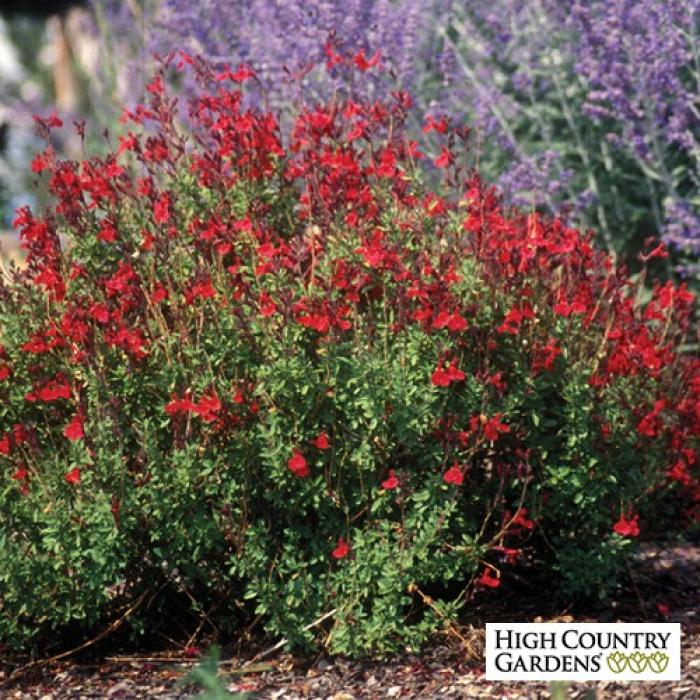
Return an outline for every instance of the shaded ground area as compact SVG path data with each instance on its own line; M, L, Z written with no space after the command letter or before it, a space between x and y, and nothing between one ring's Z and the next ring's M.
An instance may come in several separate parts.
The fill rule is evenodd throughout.
M684 546L663 550L645 549L631 568L635 572L627 585L611 603L587 610L555 610L546 591L524 598L520 592L504 590L484 601L473 611L472 624L457 628L420 654L407 653L382 662L335 659L298 659L282 652L244 668L250 658L231 658L219 665L224 684L232 692L248 692L251 699L331 698L338 700L365 698L572 698L621 699L625 698L672 699L700 698L700 546ZM665 621L682 623L682 680L674 683L633 683L609 682L572 684L567 688L550 688L546 683L488 682L483 677L481 621L501 621L654 622ZM67 698L191 698L197 689L177 686L197 662L179 655L145 657L108 657L93 663L66 662L34 667L19 677L21 662L0 661L0 698L56 700Z

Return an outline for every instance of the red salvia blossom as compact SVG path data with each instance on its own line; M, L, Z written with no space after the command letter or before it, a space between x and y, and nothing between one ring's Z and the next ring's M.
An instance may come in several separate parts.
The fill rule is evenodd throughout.
M460 486L463 482L463 471L456 462L445 472L443 476L443 480L448 484L456 486Z
M326 432L321 432L317 437L312 440L312 444L316 447L321 450L326 450L330 448L330 443L329 438Z
M51 402L63 399L71 399L71 388L64 376L59 373L54 378L47 380L39 385L35 385L34 389L26 394L25 399L30 402Z
M364 72L377 65L380 59L381 55L379 51L376 51L373 56L369 59L366 58L364 49L362 49L353 57L353 61L360 71Z
M688 465L683 458L679 458L674 464L666 473L669 479L676 481L684 486L690 486L692 479Z
M197 403L192 404L192 411L199 416L206 422L212 422L216 420L222 408L222 405L215 391L213 391L205 396L201 397Z
M84 437L84 417L79 413L75 413L68 425L64 429L63 433L65 437L72 441L76 441Z
M623 513L617 522L613 526L613 531L623 537L636 537L641 533L638 525L638 515L634 515L628 519Z
M465 373L458 369L456 358L453 358L449 365L446 368L440 364L432 374L431 381L433 385L441 387L447 387L453 382L458 382L465 379Z
M300 478L303 478L309 475L310 471L306 460L299 450L295 450L292 457L288 460L287 465L290 471L296 476Z
M381 485L384 490L392 490L398 488L400 485L399 479L396 476L394 469L389 469L389 475L386 480L382 481Z
M523 320L534 318L534 311L527 301L519 308L512 308L507 314L502 324L497 328L497 332L502 333L517 334Z
M521 527L525 529L530 530L534 528L534 523L531 519L527 517L528 510L525 508L519 508L516 512L512 520L512 524L518 527Z
M666 406L666 400L662 399L656 401L653 409L644 416L637 426L638 433L643 436L653 438L658 435L662 428L662 423L660 415Z
M171 200L169 194L165 193L160 196L156 201L154 205L154 222L157 224L164 224L169 222L171 214L170 207L171 209Z
M500 586L501 582L500 578L494 575L493 570L489 567L485 567L483 572L481 576L476 580L476 584L483 587L492 588L496 588Z
M151 294L151 301L155 304L161 303L169 298L169 294L166 288L160 283L156 283Z
M216 295L216 291L213 286L212 282L210 278L206 278L193 283L189 290L185 291L185 302L190 305L194 303L197 300L213 299Z
M180 413L187 413L194 410L194 404L189 396L184 396L183 398L179 398L174 394L171 401L165 406L165 410L169 415L174 416Z
M451 332L460 332L465 330L468 326L467 320L457 313L453 313L451 314L445 311L440 311L433 321L433 328L438 329L448 328Z
M29 475L28 470L24 467L19 467L12 475L12 479L16 480L21 481L28 479Z
M118 237L117 231L113 224L109 221L105 220L98 231L97 236L98 240L107 243L114 243L117 241Z
M343 537L339 537L337 545L335 549L331 553L332 557L338 560L342 559L348 556L350 552L350 545Z
M64 474L64 478L67 483L71 485L78 485L81 480L81 470L76 467Z
M447 147L443 146L440 155L434 159L434 165L439 168L446 168L454 162L454 158L452 154Z
M499 438L501 434L507 434L511 430L509 426L501 422L501 418L502 414L496 414L496 415L486 420L483 427L485 438L490 441L495 441Z
M448 124L446 119L442 116L438 121L433 117L429 115L426 119L425 125L423 127L423 132L428 133L434 130L436 133L443 134L447 133L448 128Z
M218 82L222 82L228 80L241 84L255 77L255 72L248 66L244 64L240 64L237 70L234 72L227 68L217 74L215 80Z
M270 296L267 292L263 292L260 296L258 302L261 316L265 317L269 317L275 314L278 310L276 305Z
M104 325L108 323L110 319L110 312L108 307L104 303L94 302L90 307L88 311L91 318L99 324Z

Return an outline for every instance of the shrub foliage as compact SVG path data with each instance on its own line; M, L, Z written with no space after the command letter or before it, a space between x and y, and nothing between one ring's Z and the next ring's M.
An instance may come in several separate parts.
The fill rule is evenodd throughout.
M38 644L66 629L93 631L128 610L136 629L151 613L164 614L168 591L180 592L221 632L236 625L243 610L295 645L323 644L336 653L378 653L420 642L484 589L501 592L514 565L528 560L563 594L603 594L614 581L623 552L636 536L684 527L698 517L698 435L700 431L700 361L684 350L692 330L693 298L684 287L656 286L649 298L580 233L536 214L503 211L495 194L466 163L466 131L432 119L425 126L444 146L432 165L403 131L410 99L401 93L385 104L337 100L302 111L284 136L272 114L246 108L241 86L253 77L246 68L220 70L182 54L179 68L193 71L203 88L184 116L158 76L149 86L149 104L124 113L129 129L110 156L76 162L57 159L49 145L32 163L56 203L41 216L20 209L16 221L29 262L0 286L1 357L0 362L0 638L16 647ZM429 166L444 171L441 187L431 192L421 181ZM47 137L61 122L54 115L38 124ZM330 51L329 61L350 61L362 72L370 66ZM331 611L323 624L304 629Z

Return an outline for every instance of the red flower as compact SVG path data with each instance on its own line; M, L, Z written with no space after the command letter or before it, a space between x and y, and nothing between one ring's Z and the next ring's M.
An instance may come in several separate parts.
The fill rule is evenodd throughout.
M108 308L104 303L94 302L90 307L88 312L92 319L96 321L101 324L108 324L110 317L110 313Z
M104 220L97 234L97 238L101 241L107 243L112 243L116 242L118 237L116 229L111 222Z
M423 132L428 134L431 130L437 132L435 133L444 134L447 132L448 125L445 117L441 117L437 122L431 115L426 118L426 122L423 128Z
M435 166L439 168L447 168L454 160L452 155L450 151L444 146L443 146L441 150L441 154L433 161Z
M644 262L656 257L663 258L667 258L669 254L665 247L663 243L661 243L648 253L639 255L639 259Z
M153 249L156 240L154 236L146 229L141 229L141 246L143 250L149 251Z
M378 64L381 56L380 51L376 51L373 56L368 60L365 56L365 52L363 48L354 56L353 61L360 71L364 72Z
M296 477L302 478L308 476L310 471L304 456L297 450L295 450L293 455L287 462L288 467Z
M47 151L36 154L31 163L31 170L36 173L39 173L50 168L53 160L53 155L48 148Z
M3 381L7 379L11 376L11 370L8 365L4 365L0 366L0 381Z
M44 120L34 114L33 118L36 122L41 124L43 122L47 127L52 128L59 128L63 126L63 121L57 115L55 110Z
M216 291L210 278L206 278L193 283L189 290L185 291L185 302L190 305L193 304L196 299L213 299L216 295Z
M330 445L328 436L326 432L322 432L311 442L319 449L324 450L329 449Z
M64 478L66 482L72 485L76 485L80 483L81 477L81 473L80 469L76 467L64 475Z
M524 302L521 309L515 308L511 309L507 314L503 322L496 330L501 333L517 334L522 321L526 319L534 319L534 311L528 302Z
M192 405L192 410L206 422L213 422L217 417L218 412L221 410L222 405L215 391L213 391L207 396L203 396L198 403Z
M151 299L153 303L160 303L168 298L169 294L165 287L159 283L156 283L154 286L153 291L151 295Z
M398 488L400 485L398 478L397 478L393 469L389 469L389 475L387 479L383 481L381 485L384 490L392 490Z
M433 328L440 329L447 327L451 332L459 332L465 330L468 326L467 320L457 313L451 314L445 311L441 311L433 321Z
M339 560L345 558L349 554L350 550L350 546L348 542L341 537L339 537L337 545L335 549L331 553L332 557Z
M507 388L507 384L503 379L503 373L499 371L491 375L486 376L485 381L488 384L494 387L497 391L502 392Z
M156 201L154 205L154 220L156 224L163 224L168 222L170 218L170 197L167 193L160 196Z
M451 468L447 470L443 476L444 481L448 484L458 486L463 483L463 473L458 464L454 463Z
M457 361L455 357L451 362L449 366L446 369L439 365L433 373L431 379L432 383L436 386L447 387L454 381L461 381L465 379L465 374L457 368Z
M636 537L641 533L638 525L638 515L634 515L629 521L623 513L617 522L613 526L613 531L623 537Z
M501 414L500 413L487 420L484 426L484 434L487 440L494 441L498 439L501 434L510 433L510 427L500 421Z
M169 415L174 416L182 412L189 412L194 410L194 405L190 398L186 396L181 399L174 394L173 393L172 400L165 406L165 410Z
M450 385L450 380L448 374L442 367L438 366L433 373L431 377L431 382L436 386L446 387Z
M297 321L304 326L315 330L320 333L327 333L330 327L330 319L328 315L324 314L312 314L308 315L297 317Z
M34 402L39 401L50 402L62 399L71 399L71 393L70 386L61 374L57 372L55 379L47 380L44 384L39 387L35 386L34 391L27 393L25 397L26 401Z
M332 41L328 40L324 47L324 52L328 58L326 65L327 70L331 70L335 65L341 64L345 61L342 56L334 51L333 45Z
M641 420L637 426L637 432L641 435L652 438L658 435L663 425L659 415L666 408L666 401L662 399L655 402L653 410L646 414Z
M261 292L258 302L261 316L266 317L274 315L277 311L277 307L267 292Z
M396 171L396 155L392 147L390 146L383 149L381 153L379 166L377 169L377 175L380 177L393 177Z
M666 473L667 477L670 479L678 482L685 486L689 486L692 481L691 475L683 458L680 458Z
M515 514L513 521L513 525L519 526L529 530L534 528L534 523L531 519L527 518L527 512L528 512L526 508L520 508Z
M480 578L476 582L478 585L491 588L495 588L499 587L501 582L499 577L493 577L493 571L490 567L486 567L483 572Z
M72 441L76 441L84 437L84 432L83 427L84 419L80 413L75 413L70 422L63 431L65 437Z
M255 77L255 73L247 66L243 64L240 64L237 71L234 74L229 67L217 74L215 79L218 83L226 80L230 80L237 83L242 83L247 80Z

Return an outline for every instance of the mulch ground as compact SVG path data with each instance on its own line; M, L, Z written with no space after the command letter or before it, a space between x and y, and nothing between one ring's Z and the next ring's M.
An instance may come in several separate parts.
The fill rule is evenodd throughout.
M687 545L664 550L646 549L632 565L632 580L610 603L585 611L553 611L546 592L523 599L521 593L505 591L473 612L473 620L505 621L648 622L668 621L682 623L682 680L675 682L620 682L572 683L563 691L538 682L494 682L483 679L483 661L479 659L484 632L477 625L465 625L457 632L470 643L468 651L456 635L441 639L419 654L408 652L385 661L353 661L340 658L300 659L280 652L243 670L247 658L227 659L221 666L221 677L230 692L248 692L250 700L312 698L351 700L358 698L480 698L541 699L553 697L610 700L633 698L695 700L700 697L700 546ZM105 657L97 662L65 662L33 667L21 676L21 660L0 660L0 698L55 700L67 698L191 698L198 689L177 686L197 662L178 655L126 657Z

